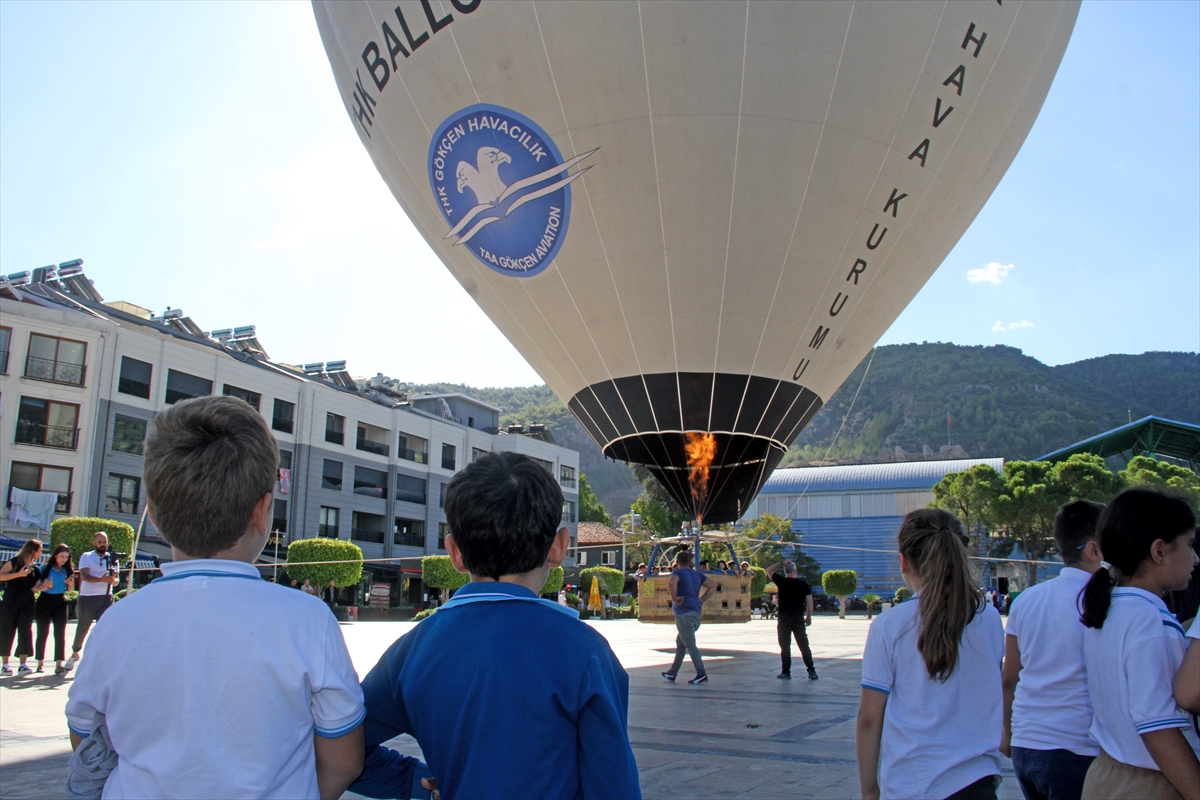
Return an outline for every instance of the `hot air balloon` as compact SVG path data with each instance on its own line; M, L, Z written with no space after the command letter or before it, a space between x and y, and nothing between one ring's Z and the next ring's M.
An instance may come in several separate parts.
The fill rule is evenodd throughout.
M1042 106L1075 24L1079 0L935 2L537 2L486 0L313 0L316 21L350 120L392 194L448 269L612 458L645 464L694 517L712 523L737 520L790 444L920 289L976 216L1014 158Z

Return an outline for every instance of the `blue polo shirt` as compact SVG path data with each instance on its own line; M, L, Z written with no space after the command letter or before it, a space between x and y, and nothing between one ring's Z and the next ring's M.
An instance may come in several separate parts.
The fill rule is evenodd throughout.
M379 744L403 733L411 734L419 744L445 800L476 798L614 798L641 798L638 771L627 736L628 676L604 638L578 619L578 613L513 584L484 582L467 584L451 600L392 645L362 682L366 709L367 765L359 781L371 781L372 764L387 763L371 753Z

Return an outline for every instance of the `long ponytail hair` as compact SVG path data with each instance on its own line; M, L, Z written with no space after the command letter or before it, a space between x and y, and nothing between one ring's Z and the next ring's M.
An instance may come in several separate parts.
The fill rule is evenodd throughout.
M928 508L909 513L902 522L898 537L899 549L920 577L919 609L921 618L918 647L931 679L945 682L955 672L959 658L959 643L965 628L982 608L983 596L972 575L966 551L966 538L961 521L944 510Z
M1180 498L1146 488L1132 488L1121 493L1108 504L1097 523L1098 537L1105 564L1092 575L1080 596L1081 620L1086 627L1102 629L1110 606L1112 590L1120 578L1132 578L1150 554L1152 544L1160 538L1167 544L1196 527L1196 517L1188 503Z

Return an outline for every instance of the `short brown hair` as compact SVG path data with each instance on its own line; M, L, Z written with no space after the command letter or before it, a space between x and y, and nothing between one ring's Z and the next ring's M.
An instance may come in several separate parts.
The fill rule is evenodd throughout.
M249 404L232 397L204 397L186 400L157 415L152 433L147 438L144 474L148 498L156 525L168 543L191 556L207 558L234 545L246 531L256 502L273 489L278 469L278 447L264 420Z

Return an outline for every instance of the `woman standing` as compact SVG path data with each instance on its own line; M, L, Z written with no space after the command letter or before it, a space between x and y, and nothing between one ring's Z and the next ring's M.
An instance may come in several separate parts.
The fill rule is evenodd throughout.
M61 675L67 671L63 664L65 656L65 631L67 619L67 604L64 593L73 589L74 573L69 545L61 544L55 548L50 559L40 572L40 582L36 588L41 592L36 601L35 614L37 625L36 648L37 672L43 672L47 637L53 625L55 641L55 675Z
M42 553L42 546L39 540L31 539L25 543L15 557L0 567L0 580L4 587L4 597L0 605L0 657L3 663L0 669L0 675L8 676L13 674L8 664L15 634L17 638L17 655L21 663L16 674L26 674L32 671L26 664L26 659L33 653L32 640L32 628L35 612L34 588L40 581L40 572L35 566Z

